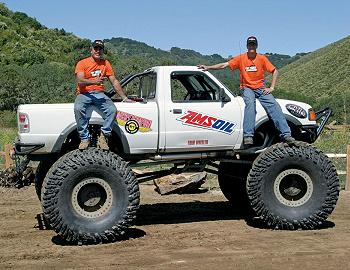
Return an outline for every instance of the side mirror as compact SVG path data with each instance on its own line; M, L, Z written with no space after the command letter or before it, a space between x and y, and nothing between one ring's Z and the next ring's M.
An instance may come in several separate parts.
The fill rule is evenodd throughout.
M230 102L231 100L232 99L228 96L223 88L221 88L219 94L219 99L223 102Z

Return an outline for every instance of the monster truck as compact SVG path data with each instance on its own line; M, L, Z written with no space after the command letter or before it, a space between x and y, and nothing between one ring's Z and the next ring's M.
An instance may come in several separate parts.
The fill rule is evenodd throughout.
M277 99L291 128L293 137L298 141L291 145L281 142L277 131L258 101L255 134L253 147L245 149L242 143L242 126L244 103L241 97L236 95L210 73L191 66L157 66L140 73L127 76L120 82L135 103L124 103L114 96L113 90L106 92L115 102L118 110L113 127L113 133L109 143L110 151L99 150L96 144L102 122L101 113L94 108L90 111L91 148L82 151L78 150L79 139L72 104L42 104L20 105L18 109L18 137L15 142L15 154L25 156L30 160L40 161L36 174L35 184L37 193L41 201L44 215L54 230L69 242L93 243L116 241L134 221L139 205L139 183L168 173L194 170L211 172L217 174L220 188L235 209L246 209L251 211L269 227L280 229L312 229L321 226L335 207L339 192L339 179L333 164L322 152L311 145L318 137L332 112L329 108L316 112L307 104L295 101ZM167 171L161 170L136 175L131 169L140 166L149 166L169 163Z

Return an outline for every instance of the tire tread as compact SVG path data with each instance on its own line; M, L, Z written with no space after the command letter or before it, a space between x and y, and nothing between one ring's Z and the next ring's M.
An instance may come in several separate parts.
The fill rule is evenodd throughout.
M334 209L338 199L340 190L339 183L339 179L335 167L326 155L321 151L313 146L303 142L297 142L293 145L289 145L285 143L279 143L272 146L264 152L260 154L254 162L251 170L248 176L247 185L247 192L250 203L257 216L261 218L268 227L276 229L286 229L290 230L301 229L314 229L320 227L332 212ZM262 195L262 176L273 164L275 162L282 159L287 156L298 156L302 158L311 160L316 166L320 167L324 174L328 191L325 199L316 212L309 216L309 217L298 220L291 220L283 219L270 211L265 204Z
M89 148L86 150L75 150L63 156L50 168L44 181L41 195L43 211L45 216L50 224L58 234L68 242L87 244L94 244L112 242L116 241L133 222L136 216L140 201L140 194L137 179L128 165L122 158L112 152L102 151L95 148ZM128 206L120 219L116 222L115 226L100 233L96 233L92 234L83 232L79 230L72 225L65 222L62 218L59 208L57 207L58 201L58 194L62 185L70 171L74 171L83 166L89 166L93 164L98 164L109 167L119 172L120 175L127 187L128 195Z

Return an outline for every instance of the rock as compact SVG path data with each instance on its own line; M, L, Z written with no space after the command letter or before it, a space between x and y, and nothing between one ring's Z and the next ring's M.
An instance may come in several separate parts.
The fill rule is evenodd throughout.
M25 186L29 186L30 184L34 182L35 172L34 174L34 169L31 167L27 167L23 173L21 174L17 173L17 172L14 167L11 167L0 172L0 186L5 187L13 187L20 188Z
M179 174L173 174L157 179L153 181L156 187L156 191L162 195L175 194L193 193L204 192L200 188L205 181L207 176L207 172L201 172L199 173L186 173L178 175Z

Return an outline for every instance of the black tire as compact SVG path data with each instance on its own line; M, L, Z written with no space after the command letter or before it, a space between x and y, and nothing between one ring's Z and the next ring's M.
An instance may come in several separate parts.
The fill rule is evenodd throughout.
M42 205L44 214L49 223L58 234L68 242L86 244L93 244L111 242L116 241L132 223L136 217L136 213L139 206L139 200L140 194L137 180L127 163L114 153L93 148L89 148L83 151L75 150L61 157L52 167L48 173L44 181L42 191Z
M339 194L339 179L335 167L328 158L319 150L312 146L302 142L297 142L292 145L281 143L272 146L258 156L248 176L247 185L248 196L253 209L267 227L278 229L314 229L320 227L335 208Z
M218 176L218 180L220 188L222 192L227 199L233 206L236 211L241 212L246 212L251 210L246 189L246 183L248 174L251 168L252 164L242 163L220 162Z
M35 173L34 183L37 196L38 196L39 200L41 200L41 196L42 186L44 179L47 173L56 160L54 159L46 159L48 160L40 161L40 163L39 163Z

